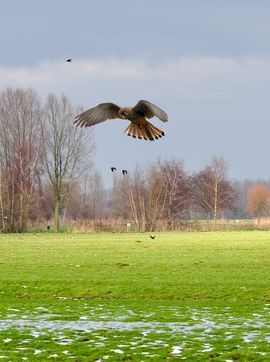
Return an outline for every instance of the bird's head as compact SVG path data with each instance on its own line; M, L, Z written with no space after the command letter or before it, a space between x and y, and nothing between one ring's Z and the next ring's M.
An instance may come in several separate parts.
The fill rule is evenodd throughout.
M131 108L127 107L122 107L124 108L120 108L119 113L120 118L125 119L127 119L131 112Z

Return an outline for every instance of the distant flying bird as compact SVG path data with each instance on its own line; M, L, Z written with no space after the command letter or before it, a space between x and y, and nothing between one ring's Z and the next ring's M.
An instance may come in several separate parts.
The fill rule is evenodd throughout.
M151 240L152 239L155 239L155 236L150 235Z
M113 103L102 103L82 113L76 117L74 123L82 127L89 127L100 123L110 119L121 119L128 120L132 123L125 129L125 133L129 136L136 138L154 141L155 139L159 139L166 134L152 124L147 120L155 116L164 122L168 121L167 113L157 106L146 100L141 100L133 107L120 107Z
M70 58L66 59L66 62L72 62L72 60L73 59Z
M115 167L111 167L111 171L113 172L117 170L116 169Z
M122 174L124 175L127 174L127 170L122 170Z

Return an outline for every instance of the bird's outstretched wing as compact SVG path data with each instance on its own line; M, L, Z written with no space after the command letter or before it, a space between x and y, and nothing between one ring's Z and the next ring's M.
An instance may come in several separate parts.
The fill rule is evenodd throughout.
M161 120L161 121L166 122L168 121L168 118L167 113L157 106L148 101L144 100L140 100L133 108L133 111L138 114L146 116L147 118L151 118L155 116Z
M82 113L76 117L74 123L82 127L89 127L105 121L109 119L112 119L119 118L119 114L118 112L120 108L119 106L113 103L102 103L97 106L90 109Z

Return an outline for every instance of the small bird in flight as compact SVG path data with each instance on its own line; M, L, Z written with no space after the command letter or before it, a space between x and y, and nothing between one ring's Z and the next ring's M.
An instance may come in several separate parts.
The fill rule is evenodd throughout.
M66 62L72 62L72 60L73 59L70 58L66 59Z
M122 170L122 174L124 175L127 174L127 170Z
M117 170L116 169L115 167L111 167L111 171L113 172Z
M164 136L164 132L153 125L147 120L155 116L163 122L168 122L168 117L166 112L157 106L146 100L141 100L133 107L120 107L113 103L102 103L82 113L76 117L74 123L79 126L84 127L89 127L105 121L109 119L123 119L131 122L129 126L125 129L125 133L129 136L136 138L154 141Z
M155 235L150 235L151 240L152 239L155 239Z

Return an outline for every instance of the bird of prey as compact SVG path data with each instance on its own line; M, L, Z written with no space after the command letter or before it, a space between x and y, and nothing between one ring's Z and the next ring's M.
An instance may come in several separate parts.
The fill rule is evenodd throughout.
M117 170L116 169L115 167L111 167L111 171L113 172Z
M165 123L169 120L166 112L157 106L146 100L141 100L133 107L121 107L113 103L102 103L82 113L76 117L74 123L81 127L89 127L100 123L110 119L123 119L131 122L129 126L125 129L125 133L129 136L136 138L154 141L164 136L164 132L153 125L147 120L155 116Z
M70 58L66 59L66 62L72 62L72 60L73 59Z
M127 174L127 170L122 170L122 174L124 175Z

